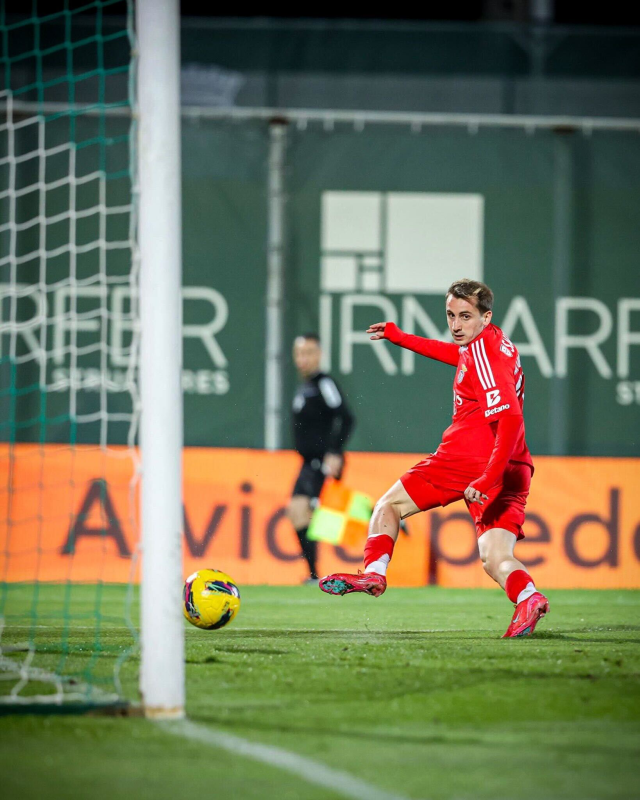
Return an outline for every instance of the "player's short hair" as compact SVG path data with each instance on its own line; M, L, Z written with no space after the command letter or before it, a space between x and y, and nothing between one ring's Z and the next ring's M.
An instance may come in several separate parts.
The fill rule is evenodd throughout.
M318 334L314 332L309 332L301 334L295 338L302 338L306 340L309 340L314 342L320 346L321 342Z
M485 284L479 281L463 278L452 283L447 292L447 297L450 295L456 298L466 300L470 302L475 299L477 308L482 314L492 310L494 296L492 290Z

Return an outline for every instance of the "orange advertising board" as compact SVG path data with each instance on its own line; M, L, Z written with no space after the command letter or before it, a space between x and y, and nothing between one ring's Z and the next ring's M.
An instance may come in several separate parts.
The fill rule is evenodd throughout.
M0 447L0 573L10 581L53 580L125 582L138 574L136 558L138 537L134 467L129 450L111 447L106 453L93 446L15 445L11 459L7 445ZM538 457L524 529L527 538L517 545L516 555L530 567L539 585L546 587L640 588L640 460L624 459ZM230 573L240 584L297 584L307 575L296 537L285 515L285 508L301 461L295 453L233 449L187 448L184 452L184 574L209 565ZM445 586L493 586L478 562L474 529L463 502L409 518L409 536L401 536L388 574L392 585L413 586L435 583ZM345 478L347 485L378 498L421 454L349 453ZM361 565L361 546L343 548L321 543L319 563L322 573L340 570L356 571Z

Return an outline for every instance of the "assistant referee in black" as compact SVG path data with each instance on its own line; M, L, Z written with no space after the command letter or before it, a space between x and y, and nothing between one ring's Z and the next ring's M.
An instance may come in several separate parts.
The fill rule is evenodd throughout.
M294 361L300 380L293 402L292 412L294 447L304 460L294 486L287 512L299 539L303 554L308 564L310 575L308 582L317 582L317 542L306 539L312 512L312 503L319 495L326 476L340 478L344 467L344 447L353 429L354 419L339 388L330 376L320 371L322 353L318 334L305 334L295 339L293 350Z

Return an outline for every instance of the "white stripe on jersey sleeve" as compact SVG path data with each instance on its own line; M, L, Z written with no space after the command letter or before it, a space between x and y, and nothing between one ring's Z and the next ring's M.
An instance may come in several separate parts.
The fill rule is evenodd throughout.
M480 339L479 344L486 369L489 382L489 387L495 387L495 380L491 368L489 360L486 353L484 340Z
M334 381L328 377L324 377L320 379L318 386L327 405L331 408L338 408L342 403L342 398L338 389Z
M485 375L483 370L483 366L481 363L477 353L477 342L473 342L471 346L474 358L476 365L478 375L483 388L486 391L488 387L487 386Z
M517 393L519 391L522 384L523 378L523 374L521 374L519 378L515 387Z

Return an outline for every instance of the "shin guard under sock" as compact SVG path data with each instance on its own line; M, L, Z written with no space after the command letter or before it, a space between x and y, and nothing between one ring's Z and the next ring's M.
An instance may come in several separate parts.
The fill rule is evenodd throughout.
M530 575L525 570L516 570L507 577L505 585L505 591L508 597L514 604L518 604L527 598L536 591L535 586Z
M364 558L365 572L374 572L382 575L386 575L386 570L392 556L395 543L393 539L387 534L375 534L369 536L365 545L364 554Z

